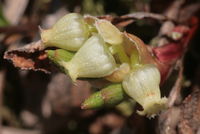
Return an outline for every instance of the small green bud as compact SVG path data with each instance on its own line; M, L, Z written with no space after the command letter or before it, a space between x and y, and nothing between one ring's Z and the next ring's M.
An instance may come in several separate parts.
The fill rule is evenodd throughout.
M87 99L84 102L81 107L83 109L95 109L100 108L106 106L108 107L112 106L116 106L114 105L118 104L124 99L125 95L125 94L122 88L121 84L115 84L111 85L93 94Z
M84 20L84 18L80 15L76 13L70 13L61 18L51 29L45 30L41 30L41 38L43 42L46 47L56 47L61 48L67 50L73 51L77 51L83 44L88 38L90 34L89 32L88 25Z
M104 102L103 97L100 91L97 92L93 94L87 99L86 99L82 105L81 104L81 109L96 109L104 106Z
M84 43L84 44L69 62L63 62L63 66L68 70L69 74L73 81L74 81L78 78L100 78L109 75L114 72L117 67L116 66L115 60L109 51L104 41L100 35L95 34Z
M132 98L136 101L142 106L144 110L143 111L139 111L137 112L141 115L146 115L149 117L153 117L163 109L165 109L167 100L164 96L164 98L161 98L160 90L159 86L160 82L160 75L159 71L154 65L150 64L146 65L144 65L140 67L139 67L131 73L124 79L123 83L123 87L126 93Z

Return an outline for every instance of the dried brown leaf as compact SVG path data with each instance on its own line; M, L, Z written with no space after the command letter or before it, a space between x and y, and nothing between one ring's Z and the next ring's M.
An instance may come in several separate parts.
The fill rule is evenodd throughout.
M112 22L116 25L119 26L124 27L136 21L137 20L149 19L153 19L159 21L165 21L167 18L164 16L160 14L151 13L145 12L138 12L136 13L135 13L124 15L120 17L116 18L114 18Z
M178 20L180 23L186 22L188 20L198 11L200 11L200 3L195 3L190 5L189 5L181 9L180 14Z
M179 14L180 10L180 9L185 2L185 0L175 0L169 7L165 12L164 14L169 18L173 20L176 20Z
M114 17L110 15L100 16L97 18L101 19L105 19L112 22L115 25L120 27L124 27L136 21L136 20L151 19L157 20L159 21L163 21L167 20L167 17L163 16L164 15L154 13L142 12L135 12L137 13L126 14L128 15L118 16Z
M56 69L55 68L49 61L46 54L45 54L43 45L42 45L41 41L37 41L29 44L21 48L16 49L14 50L10 50L6 52L5 51L4 57L5 59L10 60L12 61L15 67L18 67L22 69L29 70L39 71L38 70L48 73L51 72Z
M194 90L191 95L188 96L184 101L182 106L181 107L182 114L181 119L178 126L179 134L196 134L198 130L199 128L200 130L200 89L198 88Z
M180 106L176 107L172 107L170 108L166 111L162 113L159 117L159 133L162 134L197 134L197 133L200 129L200 89L198 88L196 88L183 102Z
M176 129L178 123L180 119L181 110L180 107L171 107L171 108L162 113L159 117L159 123L158 121L159 125L159 134L177 134Z
M38 25L33 23L28 23L26 24L14 26L10 26L0 27L0 33L9 34L15 34L13 33L24 34L22 33L26 34L30 34L30 32L34 32L38 31Z

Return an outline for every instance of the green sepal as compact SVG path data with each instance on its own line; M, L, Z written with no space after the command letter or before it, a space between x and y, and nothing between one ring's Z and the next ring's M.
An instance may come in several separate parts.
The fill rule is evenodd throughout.
M62 62L67 62L71 60L74 55L74 53L63 49L57 49L55 50L48 50L44 51L46 52L49 59L58 66L61 71L67 74L68 74L66 69L64 68L62 64L64 63Z

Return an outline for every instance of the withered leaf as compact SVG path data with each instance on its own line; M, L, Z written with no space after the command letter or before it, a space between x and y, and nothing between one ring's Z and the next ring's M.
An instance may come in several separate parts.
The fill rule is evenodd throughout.
M182 116L178 126L179 134L196 134L197 132L200 128L200 89L198 88L194 90L191 95L188 96L184 101L182 107L181 105Z
M180 9L185 2L185 0L178 0L171 3L171 4L165 12L164 14L169 18L173 20L176 20L177 16L178 17Z
M190 5L189 5L181 9L180 14L178 18L178 21L181 23L187 22L187 20L189 20L196 12L200 11L200 3L195 3Z
M27 24L15 26L10 26L0 27L0 33L9 34L17 33L22 34L22 33L27 34L31 32L29 31L34 32L36 32L38 29L38 25L37 24L33 24L29 23L31 24Z
M23 47L17 49L6 51L4 55L4 58L8 60L11 60L15 67L19 67L19 68L27 70L42 71L46 73L48 73L56 70L56 69L52 63L51 65L51 63L47 57L47 56L44 51L44 48L41 41L39 39L39 41L31 43Z
M136 21L137 20L148 19L152 19L160 21L164 21L167 20L167 17L163 16L164 15L154 13L142 12L136 12L138 13L133 13L121 16L117 16L115 17L108 15L103 16L99 16L98 18L103 19L105 19L112 22L115 25L120 27L124 27Z
M183 102L182 104L176 107L174 106L170 108L164 112L159 116L159 133L162 134L195 134L199 133L200 127L200 89L198 88L196 88Z
M164 112L160 114L158 122L159 126L158 129L159 127L159 134L177 134L176 128L178 123L180 119L181 110L180 107L172 107L168 109Z

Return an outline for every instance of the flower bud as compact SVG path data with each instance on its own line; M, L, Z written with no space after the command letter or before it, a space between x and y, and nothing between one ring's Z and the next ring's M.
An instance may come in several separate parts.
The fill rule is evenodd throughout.
M104 41L112 45L118 45L122 43L123 41L123 37L121 32L112 24L109 21L105 20L96 20L96 21L95 25L99 34L103 37Z
M89 38L74 56L71 61L67 62L68 63L64 62L63 65L68 71L69 74L73 81L75 81L77 77L86 78L98 78L103 77L109 75L115 71L116 67L115 59L113 57L106 46L105 42L103 41L102 37L96 34Z
M82 16L76 13L70 13L61 18L51 29L45 30L41 30L41 38L43 42L46 47L56 47L72 51L77 51L83 44L88 38L90 34L89 31L88 26L85 22Z
M141 115L146 115L149 117L153 117L163 109L166 107L166 103L167 99L164 97L165 98L161 98L160 89L159 90L160 79L160 75L159 71L154 65L150 64L149 64L137 68L136 70L131 73L124 79L123 83L123 87L126 93L135 100L143 107L143 111L139 111L137 112Z
M120 84L113 84L93 94L87 99L84 102L81 107L83 109L93 109L100 108L104 106L116 106L114 105L118 104L124 99L125 95L124 90L123 92L122 85Z

